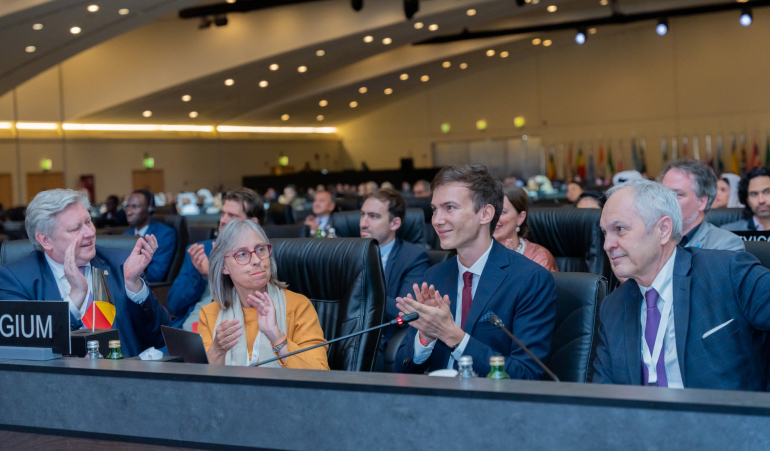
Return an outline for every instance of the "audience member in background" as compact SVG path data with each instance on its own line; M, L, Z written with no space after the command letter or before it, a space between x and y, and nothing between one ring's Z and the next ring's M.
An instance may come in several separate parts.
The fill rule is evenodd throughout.
M193 193L180 193L178 196L178 206L180 215L188 215L192 216L200 214L200 209L197 204L197 195Z
M316 194L313 204L313 214L306 217L305 223L310 229L313 236L319 229L325 233L332 227L331 216L336 207L336 200L330 192L324 191Z
M576 204L576 208L589 209L601 209L603 205L603 199L602 194L596 191L585 191L579 196Z
M397 231L403 224L406 211L406 206L404 200L397 191L387 188L382 188L366 197L361 209L360 228L361 237L375 239L379 242L381 260L385 275L387 292L386 309L386 322L397 318L399 311L396 305L396 296L405 296L411 292L413 285L422 283L426 271L429 267L429 259L426 251L419 246L396 238ZM390 339L399 328L392 326L383 331L380 347L381 354L377 364L381 367L384 356L384 352Z
M284 188L283 193L278 199L278 202L285 205L291 205L297 197L297 193L295 188L291 185Z
M629 181L645 179L640 172L635 170L629 170L623 171L618 173L614 175L612 179L612 183L614 186L621 185Z
M205 214L216 214L220 212L215 205L215 199L213 195L210 190L206 189L201 189L196 193L199 200L200 208L201 212Z
M201 308L198 331L202 335L210 364L245 366L254 361L262 361L326 341L316 312L308 297L286 290L286 284L278 280L277 267L268 239L261 227L252 221L236 219L228 224L219 235L217 245L212 252L209 273L211 295L215 301ZM264 365L270 367L328 370L327 345Z
M278 196L276 190L271 187L266 190L265 195L265 201L268 202L276 201Z
M764 167L757 167L748 172L740 181L738 189L739 202L745 205L744 210L744 216L746 219L727 224L722 226L723 229L734 231L770 231L770 168Z
M143 237L149 234L156 237L158 244L158 248L153 257L152 261L147 268L146 278L148 282L160 282L166 279L177 245L176 230L162 223L150 220L154 206L153 195L147 190L136 190L130 195L126 208L127 220L131 229L123 233L123 235L134 235Z
M428 198L432 196L431 189L431 185L428 181L424 180L418 180L414 185L414 198Z
M575 204L578 200L580 196L584 191L584 188L582 182L570 181L567 187L567 199L570 203Z
M743 208L743 206L738 199L738 186L740 182L740 177L734 174L725 173L721 175L718 181L718 185L717 194L712 206L713 209L720 208Z
M169 309L175 316L172 326L189 331L196 332L200 309L212 301L211 294L208 288L209 259L215 240L207 240L188 246L184 262L167 295L167 305ZM219 223L220 234L225 226L235 219L250 220L257 224L264 224L266 214L263 201L253 190L246 188L239 188L229 192L225 195Z
M371 194L379 188L379 186L376 182L372 181L371 181L364 183L364 196Z
M394 185L390 182L388 181L386 181L381 184L380 188L385 188L394 190L395 189Z
M316 190L312 187L308 187L305 197L307 200L312 201L314 200L316 194Z
M459 255L427 270L422 287L414 286L415 297L396 298L399 311L405 314L419 312L420 319L410 323L410 329L399 349L394 368L396 372L419 373L455 367L456 360L463 355L472 356L474 372L485 377L490 371L490 356L505 355L505 370L512 378L539 380L544 372L527 354L487 321L491 314L496 314L508 328L540 359L546 362L550 352L556 312L554 280L550 273L539 265L508 249L493 239L492 235L502 211L504 197L501 183L482 165L444 167L435 177L432 186L433 224L444 250L455 249Z
M494 232L494 238L509 249L513 250L553 272L558 272L558 268L552 254L545 248L535 243L528 241L530 230L527 225L528 203L528 195L525 190L514 185L510 185L503 188L504 197L502 211Z
M105 204L106 212L100 216L105 220L105 225L115 227L127 226L128 224L125 211L118 209L120 203L118 197L114 195L111 195L106 199Z
M402 181L401 191L400 193L404 199L405 198L412 197L413 195L411 188L411 186L408 182L404 181L403 183Z
M317 193L318 192L327 191L326 187L322 184L318 184L315 189Z
M601 383L666 387L765 391L768 373L766 333L770 328L770 272L750 253L677 247L682 235L682 214L674 192L650 181L640 180L610 189L600 222L605 238L604 246L616 276L630 279L604 299L600 311L599 341L593 381Z
M716 195L717 187L717 180L711 168L704 163L697 160L687 159L670 161L659 174L662 185L670 189L676 194L678 202L681 208L682 220L682 238L678 244L682 247L696 247L711 249L741 251L745 249L742 239L734 234L721 229L704 220Z
M116 314L113 325L119 332L122 352L127 357L136 356L147 348L164 346L160 326L171 324L168 312L162 307L140 276L154 257L158 244L153 234L138 239L132 251L97 247L95 229L87 209L89 205L87 196L75 190L56 189L38 193L27 208L26 228L35 250L21 260L3 265L0 269L0 300L56 301L63 300L69 303L71 330L83 329L82 317L93 305L92 270L103 271L113 300Z

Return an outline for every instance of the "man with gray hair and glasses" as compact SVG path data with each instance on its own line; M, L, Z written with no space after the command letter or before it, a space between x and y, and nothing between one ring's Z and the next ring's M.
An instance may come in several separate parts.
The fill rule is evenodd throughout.
M735 234L719 228L705 221L705 216L709 211L717 193L717 179L711 168L704 163L693 159L682 159L669 162L664 168L659 177L662 185L674 191L682 211L682 241L678 244L682 247L695 247L709 249L740 251L745 250L743 240Z
M168 313L160 304L141 277L158 247L157 241L153 235L138 238L132 251L104 248L96 245L95 229L88 210L89 200L84 194L75 190L57 189L40 192L28 206L25 227L35 250L21 260L0 266L0 300L62 300L69 303L71 330L84 328L81 319L94 300L91 272L102 270L116 310L113 325L119 332L123 354L132 357L151 347L161 348L165 345L159 326L172 324Z
M604 247L616 276L629 279L602 301L600 312L599 340L593 382L600 383L665 387L765 391L768 378L768 346L765 334L770 328L770 272L750 253L677 247L682 237L682 214L674 192L657 183L645 180L636 180L609 190L600 223L605 239Z

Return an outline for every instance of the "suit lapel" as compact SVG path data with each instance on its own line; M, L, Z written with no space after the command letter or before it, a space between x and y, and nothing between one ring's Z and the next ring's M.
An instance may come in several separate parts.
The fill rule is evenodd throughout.
M691 279L689 275L691 267L691 254L683 249L678 247L674 265L673 278L673 298L674 320L676 340L677 356L683 382L686 382L685 367L686 340L688 332L691 299L690 292Z
M42 287L42 296L39 300L64 300L58 288L58 284L52 271L46 260L43 252L38 252L38 260L40 271Z
M457 302L458 276L459 272L457 260L457 257L450 259L449 270L447 274L441 279L435 282L431 281L426 281L430 284L433 284L441 296L448 295L450 299L450 309L454 318L456 312Z
M631 385L642 385L641 330L641 325L640 320L642 296L637 284L632 281L627 281L631 285L626 289L631 292L626 300L624 300L624 332L626 349L625 352Z
M470 333L490 300L507 276L506 272L500 269L509 266L509 261L508 257L500 244L494 241L487 261L482 271L472 303L466 319L464 331Z

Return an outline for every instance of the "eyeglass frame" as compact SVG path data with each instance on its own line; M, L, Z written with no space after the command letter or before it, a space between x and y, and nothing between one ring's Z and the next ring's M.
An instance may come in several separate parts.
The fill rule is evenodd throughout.
M229 257L232 257L235 262L241 266L245 266L251 263L253 259L252 255L256 256L257 249L249 251L249 260L245 263L240 263L235 256L239 251L237 251L230 255L226 255ZM264 260L269 259L272 255L272 244L261 244L257 246L266 246L268 250L268 255L264 258L256 257L260 260Z

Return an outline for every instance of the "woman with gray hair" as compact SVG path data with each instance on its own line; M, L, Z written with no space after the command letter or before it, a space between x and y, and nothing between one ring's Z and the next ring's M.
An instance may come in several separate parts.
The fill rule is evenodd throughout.
M315 309L307 297L287 290L287 285L278 280L275 259L272 255L272 248L262 228L252 221L236 219L230 222L221 232L211 253L208 278L213 302L201 309L197 331L202 335L210 364L245 366L253 362L272 358L323 342L324 336ZM328 370L327 351L328 345L265 365L275 367Z

